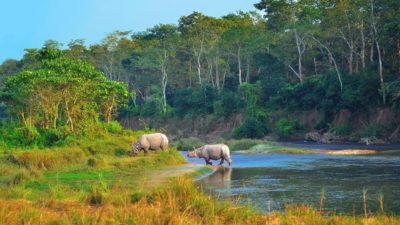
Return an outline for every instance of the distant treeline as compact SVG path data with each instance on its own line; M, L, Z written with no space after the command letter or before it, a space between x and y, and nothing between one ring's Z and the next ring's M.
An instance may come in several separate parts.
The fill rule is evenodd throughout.
M142 32L136 33L117 31L106 36L101 43L88 46L81 40L72 40L63 52L66 57L91 63L110 80L126 82L130 91L137 94L130 96L128 106L119 110L120 117L150 117L160 119L175 117L193 118L199 116L212 114L217 117L228 117L239 112L245 116L245 120L232 134L237 137L261 137L269 132L268 112L280 110L288 113L307 110L318 110L324 113L324 119L318 123L316 129L326 129L334 114L344 109L354 112L361 112L382 107L400 110L400 0L349 0L339 1L301 0L297 1L279 0L263 0L254 5L260 12L240 12L216 18L196 12L180 18L177 25L161 24ZM0 67L1 79L26 70L36 63L34 55L41 50L28 48L22 60L7 60ZM282 118L280 125L294 129L300 125L287 118ZM55 41L47 41L44 48L61 48L60 44Z

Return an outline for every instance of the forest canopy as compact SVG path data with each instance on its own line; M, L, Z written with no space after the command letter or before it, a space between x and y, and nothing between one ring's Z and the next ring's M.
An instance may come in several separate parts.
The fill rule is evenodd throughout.
M126 108L119 110L120 118L145 117L160 119L175 117L183 118L210 115L220 118L227 118L236 114L244 115L244 121L232 134L239 137L262 137L271 130L269 112L279 112L284 122L296 124L291 118L296 111L319 110L325 117L315 125L315 129L329 129L336 114L343 110L361 114L379 108L390 108L398 112L400 100L400 2L395 0L320 1L316 0L262 0L254 5L258 12L237 12L218 18L195 12L181 17L176 24L159 24L143 32L117 31L109 34L100 43L87 46L83 40L72 40L64 50L59 50L56 42L49 40L42 49L28 49L22 60L7 60L0 66L0 73L4 88L3 100L7 106L16 105L10 109L26 125L46 128L66 124L73 130L80 124L79 120L99 114L107 121L111 121L111 117L118 106L129 100ZM128 98L128 91L137 93ZM55 47L50 52L48 45Z

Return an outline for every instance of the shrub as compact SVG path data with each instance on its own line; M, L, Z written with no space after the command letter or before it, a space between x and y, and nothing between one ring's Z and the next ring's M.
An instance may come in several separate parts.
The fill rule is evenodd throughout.
M250 139L242 139L238 140L229 140L227 143L231 151L240 150L245 150L249 149L254 146L257 145L262 144L263 142L262 140Z
M118 134L122 132L124 128L121 126L119 122L115 121L112 121L108 123L104 123L105 129L110 133Z
M26 170L21 170L13 176L10 181L9 184L13 185L17 185L22 183L26 181L28 181L32 178L31 177L28 171Z
M240 108L243 104L242 98L233 92L231 91L223 91L218 97L220 98L216 101L215 101L213 106L214 110L214 114L218 117L223 117L227 118L234 114L238 112Z
M106 196L105 195L101 190L97 189L94 189L91 194L87 197L87 201L89 204L97 206L102 205L104 204L106 200Z
M338 135L348 135L350 134L352 130L350 125L348 124L341 124L336 126L331 129L330 128L330 132L334 133Z
M239 127L232 130L232 137L236 139L245 138L260 138L264 136L264 135L268 133L268 125L266 122L253 117L251 117L246 119L244 123Z
M283 137L287 137L295 132L295 131L300 129L300 125L298 121L296 120L290 120L286 118L281 118L283 119L278 120L276 124L277 131L280 136Z
M106 161L102 158L89 158L87 161L87 165L91 167L104 167L106 165Z
M199 147L205 144L205 143L200 140L199 138L195 137L191 137L187 138L183 138L178 141L177 145L177 149L180 150L192 150L193 147Z

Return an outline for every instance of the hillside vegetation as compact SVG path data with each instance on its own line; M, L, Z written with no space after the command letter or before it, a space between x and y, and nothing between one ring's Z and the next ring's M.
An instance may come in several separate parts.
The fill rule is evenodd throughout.
M110 80L125 82L128 89L136 94L130 96L127 107L120 110L119 118L136 128L148 126L163 127L163 121L175 118L190 120L200 117L211 117L217 121L233 118L240 114L240 118L228 132L234 138L260 138L272 133L284 138L314 130L333 133L357 140L363 137L373 136L391 141L399 140L399 68L400 57L399 14L400 2L395 0L319 1L308 0L292 1L260 0L255 6L256 12L237 12L217 18L196 12L180 17L176 24L160 24L141 32L118 31L110 33L99 43L88 46L81 40L73 40L62 50L66 57L88 62L103 73ZM3 79L16 73L38 67L38 59L35 55L43 50L29 49L21 60L6 60L0 67L0 74ZM112 97L103 100L100 113L109 122L112 109ZM45 113L42 126L46 127L54 124L56 112L52 106ZM118 90L111 81L100 84L109 97ZM61 48L60 43L48 40L43 48ZM73 126L75 118L65 118L69 126ZM148 117L146 124L131 122ZM203 133L196 125L194 133ZM46 54L41 57L54 57L54 53ZM61 96L52 96L51 101L56 101ZM41 97L45 96L48 89L43 89ZM89 71L85 76L97 76ZM28 121L31 116L25 113L25 117ZM84 71L90 68L83 66ZM13 84L10 80L7 87Z

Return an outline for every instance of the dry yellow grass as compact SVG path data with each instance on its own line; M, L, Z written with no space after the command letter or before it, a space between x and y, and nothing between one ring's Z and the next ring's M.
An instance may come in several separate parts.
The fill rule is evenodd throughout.
M300 205L288 206L284 212L276 212L266 215L256 211L248 206L235 205L229 202L218 201L200 192L192 181L186 178L178 178L163 187L155 189L150 193L144 192L140 195L134 195L132 190L125 190L116 185L110 190L111 194L100 204L92 204L88 202L50 199L34 202L22 199L12 200L0 199L0 224L14 225L21 224L136 224L144 225L163 224L185 225L196 224L292 224L298 225L319 224L382 224L386 225L393 224L400 224L400 218L396 216L378 215L368 217L358 216L351 216L325 215L306 206Z

